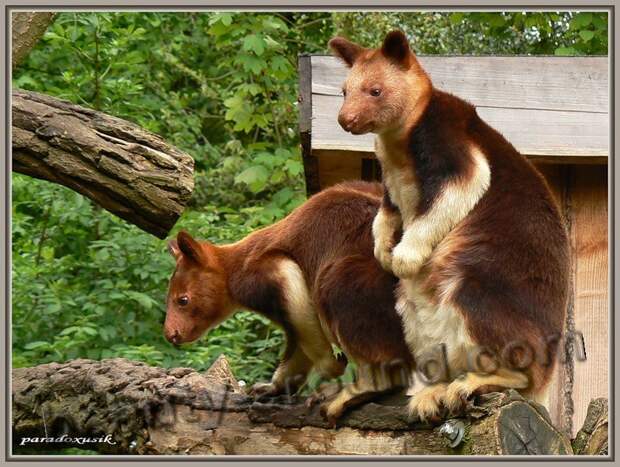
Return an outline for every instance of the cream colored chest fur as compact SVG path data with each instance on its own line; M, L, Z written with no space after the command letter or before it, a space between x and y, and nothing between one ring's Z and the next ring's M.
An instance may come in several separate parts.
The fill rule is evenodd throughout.
M462 314L448 299L437 304L432 303L418 285L421 280L411 279L401 279L397 292L397 310L403 320L406 341L419 365L429 353L435 351L438 346L445 345L448 366L452 377L467 370L473 364L467 360L476 353L475 351L477 346L468 333Z

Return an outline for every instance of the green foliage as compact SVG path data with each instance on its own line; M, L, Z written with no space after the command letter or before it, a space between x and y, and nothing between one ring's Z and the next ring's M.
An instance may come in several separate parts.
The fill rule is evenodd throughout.
M218 243L237 241L254 229L279 220L304 200L303 170L297 133L297 55L306 52L326 53L327 39L341 33L367 45L378 44L386 32L398 26L408 33L417 52L431 54L607 54L607 19L604 13L434 13L430 12L264 13L118 13L94 13L61 13L14 76L14 86L51 94L138 123L191 154L196 159L196 187L192 202L172 234L181 228ZM92 358L123 356L165 366L190 366L202 371L222 352L230 358L237 375L250 382L267 379L277 363L283 333L261 317L242 311L194 344L175 349L162 338L167 282L174 265L166 251L165 243L112 216L71 190L18 175L13 175L13 320L13 365L22 366L81 357Z
M162 336L166 283L175 263L165 249L165 243L95 207L83 197L63 187L34 182L26 176L13 175L13 339L14 345L13 364L19 366L81 357L97 359L118 356L141 360L155 365L174 366L188 366L204 370L221 353L226 353L239 374L251 381L266 377L277 362L282 334L263 318L246 312L239 313L203 338L209 343L205 346L191 345L176 350ZM251 216L244 211L227 213L210 206L208 213L188 212L178 226L216 242L224 242L241 237L251 230L244 225ZM33 235L34 225L42 228Z

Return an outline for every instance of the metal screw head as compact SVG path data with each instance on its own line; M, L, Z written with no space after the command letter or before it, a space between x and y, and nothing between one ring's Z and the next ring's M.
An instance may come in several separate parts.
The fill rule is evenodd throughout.
M447 420L440 428L439 431L447 440L450 447L453 448L459 445L464 437L465 431L465 425L461 420Z

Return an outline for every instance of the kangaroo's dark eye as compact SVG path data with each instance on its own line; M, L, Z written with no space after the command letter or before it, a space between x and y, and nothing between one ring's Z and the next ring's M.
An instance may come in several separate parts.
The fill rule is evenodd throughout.
M374 89L371 89L370 93L373 97L377 97L381 95L381 90L377 88L372 88Z
M342 91L343 96L346 96L346 89L343 88Z
M181 306L186 306L189 302L189 297L185 295L182 295L184 296L180 296L177 300L177 303Z

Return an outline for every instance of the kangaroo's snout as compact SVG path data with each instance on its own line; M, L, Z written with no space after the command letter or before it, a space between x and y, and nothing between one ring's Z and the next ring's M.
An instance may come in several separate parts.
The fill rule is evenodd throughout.
M175 345L179 345L180 343L180 334L178 330L174 330L170 331L167 330L165 333L165 338L171 343Z
M338 121L341 126L345 131L350 132L354 128L360 118L356 115L353 115L344 113L340 113L338 117Z

